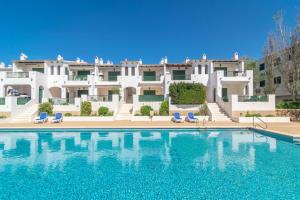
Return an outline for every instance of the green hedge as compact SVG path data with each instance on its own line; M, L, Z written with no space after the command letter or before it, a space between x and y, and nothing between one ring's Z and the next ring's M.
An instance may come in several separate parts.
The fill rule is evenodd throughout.
M276 104L276 108L281 109L300 109L300 101L282 101Z
M206 90L204 85L203 84L195 83L185 83L182 82L178 83L173 83L169 86L169 90L172 102L172 104L202 104L205 102L206 96Z

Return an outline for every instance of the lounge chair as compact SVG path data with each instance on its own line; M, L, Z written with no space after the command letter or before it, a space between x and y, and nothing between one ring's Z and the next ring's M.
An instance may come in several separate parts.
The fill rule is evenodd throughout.
M33 121L36 123L43 123L48 121L48 116L46 112L41 112L39 117L38 117Z
M172 121L177 122L183 122L183 120L180 115L180 113L176 112L172 114L174 115L173 116Z
M63 118L63 117L62 113L58 112L59 113L56 113L54 118L52 120L53 123L58 123L62 122Z
M186 117L186 121L190 122L194 122L192 123L197 122L199 121L194 115L194 113L190 112L189 112Z

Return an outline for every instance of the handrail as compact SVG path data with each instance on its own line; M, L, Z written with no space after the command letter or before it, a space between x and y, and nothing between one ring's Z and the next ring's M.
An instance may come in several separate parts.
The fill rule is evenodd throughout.
M267 129L268 127L267 123L260 118L261 117L253 116L253 126L255 129L257 125L258 126L263 129ZM257 119L264 124L265 127L264 127L257 123L255 123L255 117Z
M206 120L207 119L203 118L203 128L205 126L206 128Z

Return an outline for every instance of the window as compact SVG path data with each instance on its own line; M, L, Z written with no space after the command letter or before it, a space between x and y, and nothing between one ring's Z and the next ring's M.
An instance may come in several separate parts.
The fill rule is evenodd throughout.
M259 65L259 70L261 71L265 70L265 64L263 63Z
M274 80L274 84L281 84L281 77L279 76L277 77L275 77Z
M44 73L44 68L32 68L32 71L41 72L39 73Z
M173 80L185 80L185 70L173 70Z
M68 68L65 68L65 75L69 75L69 73Z
M131 69L131 75L134 76L135 76L135 68L133 66Z
M202 66L200 65L198 65L198 74L201 74L202 72Z
M144 81L155 81L156 79L156 72L154 71L144 71L143 78Z
M109 71L108 74L108 81L117 81L117 77L120 76L120 71Z
M54 75L54 66L51 66L51 75Z
M205 74L208 74L208 65L205 65Z
M128 76L128 67L125 67L125 76Z
M261 80L263 81L260 81L260 87L265 87L265 80Z
M61 67L59 66L57 66L57 75L60 75L60 73L61 69L60 71Z

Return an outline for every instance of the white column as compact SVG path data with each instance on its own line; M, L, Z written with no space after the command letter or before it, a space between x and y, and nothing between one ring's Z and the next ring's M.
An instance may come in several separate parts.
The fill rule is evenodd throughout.
M61 90L61 98L65 99L66 98L66 94L67 90L65 87L62 87Z

